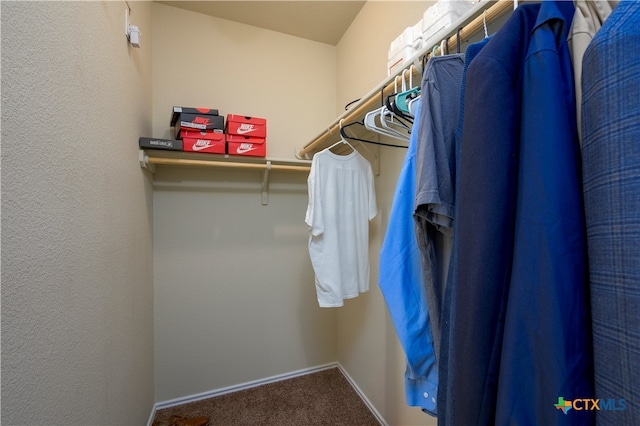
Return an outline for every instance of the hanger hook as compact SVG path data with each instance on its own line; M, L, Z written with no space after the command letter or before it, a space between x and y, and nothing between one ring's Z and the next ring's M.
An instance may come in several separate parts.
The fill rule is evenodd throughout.
M460 34L460 30L461 32L462 28L458 28L458 29L456 33L457 52L458 53L462 52L461 51Z
M486 8L483 13L483 22L485 38L488 38L488 34L486 18Z
M445 47L447 43L445 39L443 39L440 44L440 50L441 56L444 56L446 54L445 51Z
M410 88L413 88L413 84L412 80L413 74L413 69L416 67L412 64L409 69L409 82Z
M439 46L435 45L432 50L431 53L431 57L434 57L436 53L436 51L438 47Z
M394 93L397 93L398 92L397 87L397 79L399 78L403 78L399 75L396 75L394 78Z
M404 69L402 72L402 90L405 91L407 90L405 75L405 72L409 72L409 70L410 69ZM410 78L411 76L411 74L409 73ZM411 85L411 82L410 83Z
M344 132L344 129L342 124L344 120L344 118L341 118L339 121L339 133L341 138L341 142L346 143L347 143L345 137L346 139L346 136Z

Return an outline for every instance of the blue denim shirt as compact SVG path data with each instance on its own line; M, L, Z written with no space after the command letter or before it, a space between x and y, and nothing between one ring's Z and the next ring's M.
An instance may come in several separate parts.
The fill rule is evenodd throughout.
M411 406L418 406L427 413L435 416L437 403L437 368L427 306L427 299L423 279L419 249L417 244L413 218L415 190L417 135L418 120L415 120L408 150L400 173L390 214L389 223L380 252L379 285L386 302L388 310L407 359L407 368L405 374L406 403ZM420 107L418 103L417 118Z

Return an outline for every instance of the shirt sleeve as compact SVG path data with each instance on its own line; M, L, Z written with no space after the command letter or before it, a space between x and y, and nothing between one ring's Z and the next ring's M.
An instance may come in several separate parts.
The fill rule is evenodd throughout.
M369 207L368 205L369 213L369 220L372 220L377 214L377 202L375 192L375 187L373 173L371 166L369 164L368 169L368 179L369 189L368 187L369 195Z
M306 224L310 227L310 231L313 236L320 236L324 231L324 219L322 213L322 203L321 194L318 187L320 183L317 178L318 162L317 154L313 159L311 169L307 180L308 186L308 204L305 219Z

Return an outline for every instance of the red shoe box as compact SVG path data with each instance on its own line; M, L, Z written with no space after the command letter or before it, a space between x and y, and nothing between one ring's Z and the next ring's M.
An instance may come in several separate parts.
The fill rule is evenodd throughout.
M224 133L213 131L204 131L182 130L182 135L183 151L188 152L194 152L218 154L225 154L226 145Z
M261 157L266 157L266 139L253 137L235 135L227 134L228 154L231 155L237 155Z
M226 127L228 150L228 155L238 155L262 157L266 157L266 148L267 120L263 118L254 117L232 114L227 114Z
M182 139L182 130L193 130L197 131L208 130L224 130L224 117L219 115L217 109L192 108L182 107L173 107L172 115L171 119L170 126L174 128L174 134L176 139Z
M258 138L266 138L267 133L266 124L267 124L266 119L232 114L227 114L226 133L230 135L248 136Z

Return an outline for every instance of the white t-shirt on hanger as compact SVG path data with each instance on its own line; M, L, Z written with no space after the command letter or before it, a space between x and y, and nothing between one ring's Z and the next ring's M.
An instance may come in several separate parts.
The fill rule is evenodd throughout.
M377 212L373 174L370 163L356 150L347 155L336 155L327 149L314 155L308 181L309 201L306 213L305 221L310 228L309 243L309 254L315 274L315 281L319 307L336 307L343 306L343 299L354 298L360 293L369 290L369 221L375 217Z

